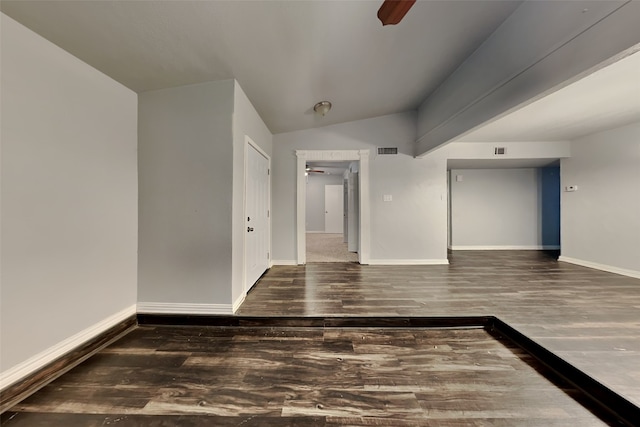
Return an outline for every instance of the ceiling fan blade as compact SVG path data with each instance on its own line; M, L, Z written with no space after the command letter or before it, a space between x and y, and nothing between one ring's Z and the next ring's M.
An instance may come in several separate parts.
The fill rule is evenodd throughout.
M399 23L417 0L385 0L378 11L377 15L383 25L394 25Z
M325 171L317 169L314 168L308 165L306 165L305 172L308 173L325 173Z

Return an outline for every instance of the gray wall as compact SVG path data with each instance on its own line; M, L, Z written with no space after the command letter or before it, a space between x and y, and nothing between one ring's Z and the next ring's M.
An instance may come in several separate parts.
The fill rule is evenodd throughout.
M494 248L533 249L542 248L545 244L543 240L546 235L548 248L559 246L557 227L554 240L553 221L559 213L559 199L553 206L553 171L533 168L520 169L472 169L451 171L451 225L453 249L489 249ZM556 169L555 194L558 195L559 181ZM462 177L462 181L457 180L458 175ZM546 185L542 187L543 177ZM544 231L543 224L548 228Z
M324 232L325 228L325 185L342 185L344 180L343 175L331 175L310 173L307 178L306 209L306 230L309 232Z
M137 205L136 147L137 143L137 99L136 94L2 14L1 29L2 90L1 165L2 176L1 251L0 368L3 372L97 324L121 312L135 309L136 294Z
M578 192L561 192L562 204L562 256L635 272L636 276L640 276L640 122L630 125L591 135L572 141L572 158L562 160L561 167L562 186L578 185Z
M232 299L231 285L232 277L232 202L233 160L232 117L234 98L234 80L227 80L142 93L139 97L139 259L138 298L139 302L230 304Z
M434 153L422 159L416 159L412 157L416 125L416 113L408 112L307 130L274 135L273 178L273 260L292 261L296 259L295 233L296 195L296 149L344 150L349 149L370 149L371 219L371 260L446 260L447 233L446 228L447 215L446 158L440 153ZM399 148L399 155L376 156L377 147L395 147ZM393 196L393 202L382 202L385 194Z

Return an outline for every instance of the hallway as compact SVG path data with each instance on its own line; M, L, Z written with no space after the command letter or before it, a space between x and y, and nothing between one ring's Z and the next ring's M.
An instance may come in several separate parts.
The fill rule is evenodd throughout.
M306 259L308 263L329 262L358 262L358 253L347 251L347 243L343 243L343 234L321 233L306 233Z

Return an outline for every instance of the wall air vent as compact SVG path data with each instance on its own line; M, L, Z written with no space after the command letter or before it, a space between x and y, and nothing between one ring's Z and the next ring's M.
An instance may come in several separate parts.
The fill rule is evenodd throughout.
M495 147L494 150L494 155L505 155L506 153L506 148L504 147Z
M380 155L397 155L398 153L398 148L396 147L379 147L377 152L379 156Z

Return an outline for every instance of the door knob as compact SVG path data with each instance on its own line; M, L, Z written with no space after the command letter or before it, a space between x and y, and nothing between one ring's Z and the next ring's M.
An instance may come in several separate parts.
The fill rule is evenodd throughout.
M247 227L247 232L253 232L254 230L254 228L252 227Z

